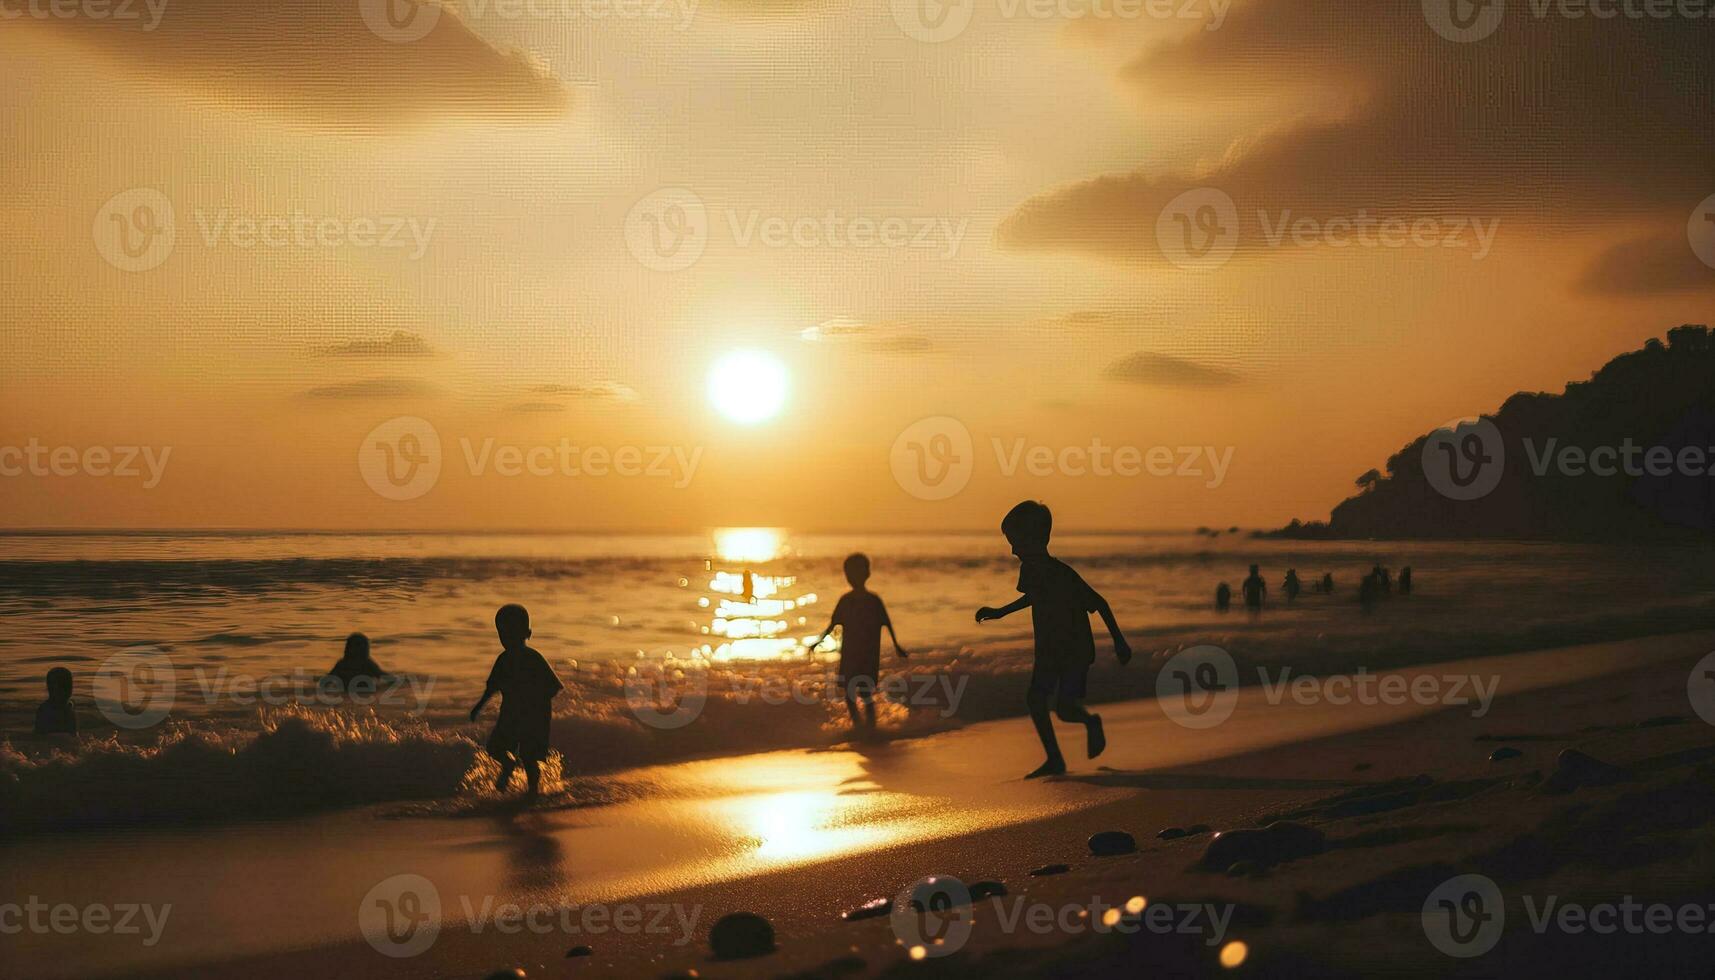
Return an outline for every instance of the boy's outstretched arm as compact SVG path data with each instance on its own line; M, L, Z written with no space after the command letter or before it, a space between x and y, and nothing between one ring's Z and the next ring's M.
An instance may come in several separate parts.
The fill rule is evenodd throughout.
M1092 591L1095 601L1095 611L1100 615L1109 632L1114 644L1116 657L1122 665L1127 664L1132 656L1132 652L1116 620L1109 604L1103 596Z
M996 608L985 606L978 609L975 616L976 622L982 622L994 619L999 619L1030 606L1031 602L1029 595L1021 595L1018 599L1000 608Z
M808 649L812 651L816 650L826 639L831 633L837 624L831 621L828 625L813 641L808 644Z
M908 659L909 655L900 645L890 617L886 610L885 605L881 603L881 616L883 625L887 628L890 637L895 648L896 654L900 659Z
M472 722L475 722L483 708L493 696L496 693L494 688L487 688L473 707L470 712L470 718Z

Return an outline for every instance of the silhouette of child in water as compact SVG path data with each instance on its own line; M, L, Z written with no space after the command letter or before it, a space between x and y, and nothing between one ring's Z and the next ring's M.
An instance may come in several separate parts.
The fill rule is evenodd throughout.
M862 553L854 553L844 560L844 574L852 589L838 600L828 626L809 646L814 650L837 626L842 628L841 651L838 681L843 691L845 703L854 725L872 729L875 725L875 708L873 698L880 669L880 636L882 628L886 627L898 657L905 660L909 655L901 647L882 599L864 587L870 575L870 560ZM861 720L856 698L863 701L863 716Z
M1086 694L1088 672L1094 661L1094 642L1088 614L1098 612L1110 632L1120 664L1128 663L1132 654L1105 599L1067 565L1047 553L1052 521L1050 509L1040 502L1026 501L1014 507L1004 518L1000 528L1020 561L1019 598L1002 608L981 607L975 614L978 622L1001 618L1026 607L1032 608L1035 657L1027 698L1030 714L1048 759L1025 779L1065 773L1066 765L1055 736L1047 704L1052 695L1059 720L1086 725L1088 758L1095 759L1107 745L1100 716L1087 711L1081 702Z
M1265 582L1260 575L1258 564L1251 564L1249 568L1249 576L1243 581L1241 585L1245 606L1252 611L1261 609L1267 591Z
M1294 601L1301 593L1302 585L1295 569L1288 569L1283 584L1283 590L1288 602Z
M341 659L332 667L324 678L324 683L331 688L346 690L350 688L353 681L361 679L370 683L371 687L384 676L384 672L371 657L369 639L364 633L354 632L347 637Z
M33 730L35 735L78 734L77 720L71 699L73 682L73 676L69 670L63 667L55 667L47 672L45 680L49 697L38 707L35 717Z
M501 763L502 768L496 782L496 790L504 794L509 788L515 768L521 765L526 773L528 796L537 796L540 782L540 763L547 755L553 698L565 687L545 658L524 642L531 636L528 611L521 605L508 604L496 611L495 624L503 650L496 659L482 695L469 714L473 723L486 704L498 691L502 698L499 716L485 748L489 755Z

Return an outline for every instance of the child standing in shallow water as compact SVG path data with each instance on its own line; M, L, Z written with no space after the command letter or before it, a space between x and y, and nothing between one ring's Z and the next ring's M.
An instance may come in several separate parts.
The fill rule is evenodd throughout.
M526 775L528 796L538 795L540 782L540 763L547 755L553 698L565 687L544 657L524 643L531 635L528 612L522 605L508 604L497 610L495 624L503 649L493 665L484 693L469 714L474 723L485 705L498 692L502 697L500 713L485 750L502 765L496 784L497 792L508 791L515 768L522 766Z
M1019 599L999 609L984 606L975 613L978 622L1001 618L1026 607L1032 608L1035 656L1027 698L1030 714L1048 759L1025 778L1062 774L1067 770L1049 717L1049 697L1054 697L1055 712L1062 721L1086 726L1088 758L1099 757L1106 744L1100 716L1087 711L1081 702L1086 694L1088 672L1094 661L1094 642L1088 614L1098 612L1111 634L1117 659L1124 666L1131 658L1131 651L1116 622L1108 603L1070 567L1047 553L1052 519L1050 510L1039 502L1026 501L1013 508L1002 521L1001 529L1020 561Z
M75 712L71 701L73 677L70 671L63 667L55 667L48 672L45 679L49 697L38 707L33 728L35 735L77 734L78 730Z
M839 673L839 680L854 727L875 728L874 696L880 669L880 636L882 628L886 627L898 657L905 660L909 656L900 646L888 613L880 597L865 587L870 574L870 561L863 553L853 553L844 561L844 574L852 589L838 600L828 627L808 646L812 651L838 626L842 628ZM863 702L864 716L860 718L857 699Z

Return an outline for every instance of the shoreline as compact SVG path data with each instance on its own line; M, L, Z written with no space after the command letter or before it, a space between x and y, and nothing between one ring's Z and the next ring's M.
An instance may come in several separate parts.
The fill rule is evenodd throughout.
M1433 753L1400 747L1413 727L1505 735L1504 723L1539 724L1541 719L1506 705L1551 699L1553 692L1616 689L1616 678L1643 678L1677 670L1683 712L1685 657L1715 642L1706 632L1545 651L1498 666L1523 688L1501 694L1494 715L1476 720L1445 709L1414 711L1408 718L1332 714L1306 729L1292 706L1264 712L1248 723L1243 709L1228 727L1206 736L1142 718L1146 703L1106 713L1125 722L1110 737L1113 768L1077 765L1068 777L1024 784L1006 765L1020 744L1029 749L1028 726L998 721L903 744L870 747L857 788L881 798L916 799L952 774L919 769L929 746L954 759L954 771L995 772L970 788L977 826L950 836L911 830L865 847L861 856L814 857L775 871L754 863L666 892L629 889L628 901L671 900L704 908L695 942L664 950L640 937L602 937L595 956L578 962L579 972L660 972L670 961L709 976L816 966L807 960L858 945L870 967L885 967L901 954L886 923L838 924L837 913L928 874L999 878L1016 894L1050 894L1094 868L1120 868L1133 858L1090 861L1081 841L1095 829L1124 828L1138 837L1144 880L1178 873L1155 864L1164 855L1182 854L1191 841L1154 842L1153 832L1169 823L1244 826L1263 815L1371 785L1440 769L1484 769L1487 747L1466 737L1457 753L1442 739ZM295 952L274 951L177 966L158 975L257 977L348 973L354 969L378 976L479 975L509 962L554 976L570 942L562 936L503 936L448 927L426 957L395 962L352 940ZM706 930L714 914L747 907L770 915L782 940L780 954L733 965L707 962ZM1037 794L1047 809L984 831L982 814L1021 794ZM644 798L627 810L579 809L561 813L574 825L658 812L661 804ZM665 799L696 792L696 763L661 767ZM1053 859L1075 865L1071 878L1028 879L1023 869ZM853 750L837 747L780 755L815 764L845 759ZM398 823L344 814L332 822L395 831ZM561 843L569 861L588 851L575 834ZM453 820L455 836L490 835L468 821ZM654 847L645 826L632 824L634 846ZM404 825L445 833L445 817ZM537 837L560 839L565 833L551 824ZM355 925L348 904L343 917L348 934ZM850 931L864 941L836 945ZM1656 730L1701 735L1695 727ZM1004 759L969 758L971 749ZM785 840L804 837L788 827Z

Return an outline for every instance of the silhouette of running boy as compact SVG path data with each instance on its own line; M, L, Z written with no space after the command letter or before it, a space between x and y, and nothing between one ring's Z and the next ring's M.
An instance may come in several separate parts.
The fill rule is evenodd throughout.
M898 657L905 660L910 655L900 647L889 616L881 598L865 587L871 571L869 559L862 553L853 553L844 560L844 575L852 588L838 600L828 626L809 646L814 650L838 625L842 630L839 680L853 725L873 729L875 725L875 709L873 698L880 670L880 636L882 628L886 627ZM864 717L860 719L857 698L863 701Z
M1055 712L1062 722L1083 724L1086 729L1088 758L1095 759L1107 745L1100 716L1087 711L1081 702L1086 694L1088 672L1095 659L1094 641L1088 615L1093 612L1100 615L1112 638L1116 656L1122 665L1130 661L1132 653L1105 599L1067 565L1047 553L1052 521L1050 509L1040 502L1026 501L1014 507L1004 518L1000 528L1020 561L1019 598L1002 608L983 607L976 611L977 622L999 619L1027 607L1032 609L1035 657L1027 698L1031 718L1048 757L1044 763L1024 778L1063 774L1067 768L1054 733L1048 707L1050 695L1054 698Z
M528 611L521 605L508 604L496 611L495 624L503 649L494 663L483 694L470 713L471 721L476 721L485 704L498 692L502 698L499 716L485 748L489 755L503 766L495 784L497 792L508 791L515 768L521 765L526 775L528 796L538 795L541 763L548 751L552 699L565 687L544 657L524 642L531 636Z
M35 717L33 730L35 735L78 734L77 720L71 699L74 676L65 667L55 667L47 672L45 680L49 697L38 707Z

